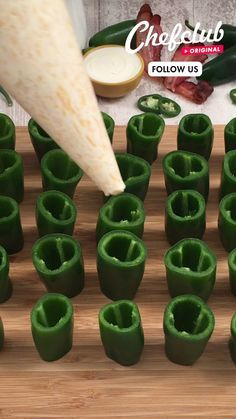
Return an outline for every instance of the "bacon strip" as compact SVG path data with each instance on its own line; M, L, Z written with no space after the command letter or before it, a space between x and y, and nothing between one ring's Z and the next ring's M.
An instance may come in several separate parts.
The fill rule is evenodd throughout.
M181 51L184 46L188 45L183 43L179 45L173 56L171 61L186 61L184 62L193 61L197 61L202 63L208 58L206 54L204 54L182 55ZM173 91L171 92L175 92L177 87L189 77L175 76L177 77L172 76L174 77L166 77L164 80L164 85L167 89ZM200 46L204 45L201 43L197 43L199 44L194 44L194 46Z
M212 86L208 83L205 81L200 81L196 84L192 82L187 81L183 81L182 83L178 85L175 89L175 93L179 94L197 104L201 104L205 102L207 98L211 95L214 90Z
M162 29L160 25L161 21L161 17L157 14L153 15L151 8L148 4L144 4L140 9L138 14L136 23L143 21L149 22L149 27L154 25L154 29L153 33L158 33L158 36L160 36L162 32ZM145 71L148 72L148 63L152 61L160 61L161 51L164 45L153 46L150 42L149 45L144 47L140 50L140 54L144 61L145 67ZM138 47L141 43L146 41L147 33L148 35L149 28L141 33L141 30L137 31L136 36L136 47Z

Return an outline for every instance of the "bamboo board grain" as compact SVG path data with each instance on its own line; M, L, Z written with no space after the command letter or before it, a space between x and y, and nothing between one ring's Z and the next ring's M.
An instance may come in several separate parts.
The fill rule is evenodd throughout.
M217 197L223 153L223 127L215 126L215 137L213 153L210 162L211 187L207 213L207 229L204 239L217 254L218 264L216 285L209 303L216 316L216 328L202 358L192 367L183 367L171 363L165 358L162 325L163 310L169 299L162 256L168 247L164 232L164 203L166 198L161 167L161 159L166 152L176 149L176 127L168 126L159 148L159 157L153 166L150 188L145 202L146 218L144 239L148 246L149 256L144 277L135 300L140 308L145 335L145 347L141 361L136 365L128 368L122 367L105 357L100 340L97 317L100 307L109 301L100 293L96 272L96 250L94 234L98 211L102 201L101 193L85 177L79 185L75 198L78 209L78 219L74 236L81 241L84 255L86 274L85 288L79 296L72 299L75 310L74 345L70 353L60 360L52 363L47 363L40 360L32 342L29 317L32 306L45 291L34 270L31 261L31 247L37 236L34 215L35 200L41 189L41 179L38 165L25 128L17 128L17 150L22 153L25 167L25 199L21 206L22 221L25 235L25 246L23 252L11 257L10 272L14 288L12 299L0 306L0 312L5 326L6 340L4 349L0 354L0 418L119 418L210 417L236 417L236 368L230 359L227 346L231 316L236 310L236 300L230 293L228 283L227 256L219 242L217 227L218 204ZM114 145L116 150L125 150L125 131L123 127L116 127Z

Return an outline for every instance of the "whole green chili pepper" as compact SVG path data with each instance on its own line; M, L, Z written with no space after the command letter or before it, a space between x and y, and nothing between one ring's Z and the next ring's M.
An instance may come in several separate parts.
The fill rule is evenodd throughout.
M57 292L65 295L70 298L79 294L82 290L84 286L84 267L82 251L80 244L70 236L63 234L56 234L48 234L37 240L32 249L32 257L35 268L41 280L44 284L49 292Z
M205 231L206 221L206 207L204 198L199 192L192 190L178 190L169 195L166 202L165 211L165 230L167 238L170 244L173 244L184 238L191 237L195 237L201 239Z
M10 96L5 89L1 86L0 87L0 93L4 98L6 102L9 107L13 106L13 102Z
M112 231L105 234L98 243L97 252L97 268L101 291L109 298L113 300L128 299L133 299L140 285L144 272L147 255L147 249L143 241L130 232L122 230Z
M236 249L233 249L229 255L228 258L229 279L230 288L232 293L236 296Z
M23 249L24 242L23 233L21 224L19 206L17 202L13 199L6 196L0 195L0 245L4 247L4 248L8 254L13 254L18 252Z
M236 45L233 45L223 53L209 61L203 65L203 70L201 76L198 77L198 79L207 81L213 86L224 84L236 79L235 64L236 66Z
M29 121L28 126L28 130L31 140L33 146L36 154L39 161L40 162L42 158L47 152L51 150L60 148L54 140L38 125L36 121L35 121L31 118Z
M9 277L9 259L6 251L1 245L0 248L0 303L4 303L6 301L11 297L12 293L12 283Z
M0 194L8 196L14 199L19 203L23 200L24 196L24 182L23 163L21 155L13 150L0 150Z
M233 104L236 104L236 88L235 88L231 90L230 93L230 98Z
M163 326L165 335L165 351L169 360L175 363L183 365L191 365L195 363L202 354L211 335L214 329L215 323L214 315L208 306L198 297L191 295L182 295L176 297L170 301L165 310L163 322Z
M73 307L68 298L62 295L54 293L45 294L41 299L39 299L33 308L31 314L31 326L32 336L37 350L41 358L46 361L53 361L62 357L69 352L72 346L73 334Z
M72 199L77 185L81 179L83 173L79 166L68 156L63 151L59 149L55 149L48 152L44 155L41 161L41 168L43 189L44 191L49 190L58 190L65 193Z
M230 329L231 333L231 335L229 341L229 349L232 361L235 363L236 363L236 314L235 312L233 316L232 316Z
M236 161L236 150L232 150L225 154L222 166L221 177L221 182L219 195L221 200L225 195L235 192L236 192L236 165L235 167Z
M15 149L15 136L16 138L15 130L15 126L11 118L6 115L2 113L0 113L0 149Z
M137 107L142 111L145 112L149 112L153 113L160 114L160 100L162 97L161 95L157 94L148 94L150 95L145 95L139 98L137 103Z
M196 295L206 301L212 292L215 283L216 273L216 257L214 254L204 242L195 238L188 238L181 240L171 247L165 254L164 259L166 270L167 283L170 295L173 297L184 294L191 294Z
M207 161L201 156L196 154L184 151L174 151L167 154L164 158L162 162L163 170L165 179L165 183L166 189L168 194L176 190L183 189L191 189L196 190L204 196L206 202L208 198L209 186L209 169Z
M146 196L148 190L149 182L151 174L151 167L147 161L141 158L128 153L115 153L116 159L121 175L126 187L125 192L131 193L137 196L142 200L144 200Z
M74 227L76 219L77 211L76 207L74 203L69 197L69 196L59 191L46 191L39 195L36 202L36 221L39 234L41 236L51 233L62 233L72 235L74 230Z
M128 123L126 131L127 139L127 152L141 157L151 164L156 160L157 156L157 149L164 131L165 125L163 118L158 115L154 113L149 113L147 112L142 114L136 115L131 118Z
M226 154L228 151L236 149L236 118L234 118L228 122L224 129L224 136L225 150Z
M229 252L236 248L236 210L235 212L236 206L236 193L232 193L227 195L220 201L219 208L218 226L220 238L223 246L225 250Z
M137 196L127 193L123 193L116 196L111 197L100 209L96 229L96 238L98 242L104 234L112 230L123 230L130 231L142 239L144 229L145 215L143 204L141 200Z
M221 27L224 33L223 38L218 42L214 42L215 45L219 44L223 44L225 50L236 44L236 27L232 25L228 24L222 24ZM185 24L190 30L194 31L195 29L195 27L190 24L188 20L185 20ZM198 29L200 30L197 31L198 34L202 34L203 33L205 37L207 35L207 31ZM211 39L213 40L213 33L210 38Z
M191 152L202 155L204 157L208 160L210 156L212 148L213 142L214 133L212 124L210 119L207 115L201 114L188 114L183 117L179 123L177 141L178 145L178 149Z
M130 32L136 24L136 20L127 20L125 21L119 22L110 26L107 27L98 32L90 38L89 42L89 46L92 47L96 47L102 45L108 45L112 44L119 45L125 45L126 39ZM134 48L135 46L135 36L132 41L132 44Z
M106 129L108 135L112 144L113 141L113 139L115 124L115 122L111 116L104 112L101 112Z
M128 366L136 364L139 360L143 350L144 342L144 337L140 315L137 305L129 300L121 300L107 305L106 305L100 310L99 317L99 323L101 339L103 344L106 355L113 360L121 365Z

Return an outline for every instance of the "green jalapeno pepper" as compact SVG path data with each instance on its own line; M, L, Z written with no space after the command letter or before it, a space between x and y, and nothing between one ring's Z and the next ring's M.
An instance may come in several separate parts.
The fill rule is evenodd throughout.
M192 189L197 191L202 194L206 202L208 198L209 188L209 169L207 161L201 156L193 153L182 151L174 151L167 154L164 158L162 162L163 170L165 179L165 183L166 189L168 194L180 189Z
M9 197L0 195L0 245L4 247L4 248L8 254L13 254L18 252L22 249L24 245L24 241L22 228L21 224L19 206L17 202L13 199Z
M136 20L128 20L120 22L107 27L98 32L90 38L89 42L89 46L92 47L96 47L102 45L108 45L112 44L119 45L125 45L126 39L130 32L134 27L136 24ZM132 46L135 47L135 37L134 35L132 42Z
M181 108L179 104L173 100L169 98L165 97L162 97L159 104L160 112L164 117L168 117L169 118L174 117L179 115L181 111Z
M0 149L15 149L15 136L16 138L15 130L15 126L11 118L6 115L2 113L0 113Z
M210 119L207 115L201 114L188 114L183 117L179 123L178 132L177 138L178 150L182 150L192 152L199 154L204 157L208 160L210 156L212 148L213 142L214 133L212 124Z
M104 112L101 112L106 129L108 135L112 144L113 141L113 139L115 124L115 122L111 116Z
M229 279L230 288L233 295L234 294L236 297L236 249L233 249L229 255L228 258Z
M164 131L165 125L163 118L158 115L154 113L146 113L148 112L131 117L128 123L126 132L127 138L127 152L135 155L141 157L151 164L156 160L157 156L157 149Z
M115 153L116 159L121 175L126 187L124 191L133 194L137 196L142 200L144 200L146 196L148 190L149 182L151 174L151 167L147 161L141 158L128 153Z
M221 29L223 30L223 37L220 41L216 42L214 42L215 45L219 44L223 44L225 50L236 44L236 26L235 26L228 24L222 24L220 28ZM190 30L194 31L195 27L190 24L188 20L185 20L185 24ZM198 34L202 34L206 36L208 32L204 30L199 29L197 32ZM211 40L213 40L214 35L213 33L210 37Z
M236 248L236 210L235 212L236 206L236 193L232 193L227 195L220 201L219 210L218 226L220 238L223 246L225 250L229 252L235 248Z
M0 194L8 196L14 199L19 203L23 200L24 196L24 186L23 165L22 156L13 150L0 150Z
M35 121L31 118L29 121L28 126L28 130L31 140L33 146L36 154L39 161L40 162L42 158L47 152L51 150L60 148L54 140L38 125L36 121Z
M66 193L69 197L73 198L77 184L78 184L82 177L83 173L79 166L68 156L63 151L59 149L55 149L48 152L44 155L41 161L41 168L43 189L44 191L49 190L57 190Z
M73 336L73 307L68 298L62 295L54 293L45 294L41 299L39 299L33 308L31 314L31 327L32 335L37 351L42 359L49 362L59 359L69 352L72 346Z
M137 106L141 111L145 112L149 112L153 113L160 114L160 101L162 97L161 95L157 94L151 94L140 97L138 100L137 105Z
M235 363L236 363L236 314L235 312L233 316L232 316L230 329L231 333L231 335L229 341L229 349L232 361Z
M229 94L230 96L230 98L233 104L236 104L236 88L235 88L231 90Z
M222 166L221 177L221 182L219 196L221 200L225 195L235 192L236 192L236 150L231 150L225 154Z
M127 193L123 193L116 196L111 197L100 209L96 229L96 238L98 242L104 234L112 230L123 230L130 231L142 239L144 229L145 215L143 204L141 200L137 196Z
M212 292L215 283L216 275L216 257L214 254L204 242L195 238L188 238L181 240L171 247L166 253L164 257L166 272L167 282L170 295L173 297L184 294L191 294L196 295L206 301Z
M191 365L195 363L202 354L211 335L214 329L215 323L214 315L210 309L199 297L191 295L182 295L176 297L170 301L165 310L163 322L163 326L165 335L165 351L169 360L175 363L183 365Z
M13 106L13 102L10 96L6 90L1 86L0 87L0 93L4 98L6 102L9 107Z
M12 293L12 283L9 277L9 259L6 251L1 245L0 248L0 303L4 303L6 301L11 297Z
M49 292L57 292L71 298L79 294L82 290L84 286L84 267L82 251L80 244L70 236L63 234L58 234L48 234L37 240L32 249L32 255L33 263L41 281L43 282Z
M106 355L113 360L121 365L128 366L136 364L139 360L143 350L144 342L144 337L139 310L136 304L128 300L121 300L107 305L106 305L100 310L99 317L99 323L101 339L103 344Z
M62 192L56 191L46 191L39 195L36 202L36 220L39 236L41 236L52 233L62 233L72 235L74 230L75 221L76 221L77 210L75 205L73 201L67 195Z
M147 250L144 242L132 233L124 230L120 230L116 231L111 231L105 234L98 243L97 252L97 268L101 291L109 298L113 300L128 299L133 299L141 282L144 272L147 255Z
M224 129L224 136L225 150L226 154L228 151L236 149L236 118L234 118L228 122Z
M167 199L165 209L165 230L167 238L170 244L173 244L184 238L191 237L195 237L201 239L205 231L206 221L206 207L204 198L199 192L192 190L179 190L172 193Z
M236 79L235 67L236 63L236 44L227 49L224 53L217 56L203 65L202 74L197 78L208 82L213 86L224 84Z

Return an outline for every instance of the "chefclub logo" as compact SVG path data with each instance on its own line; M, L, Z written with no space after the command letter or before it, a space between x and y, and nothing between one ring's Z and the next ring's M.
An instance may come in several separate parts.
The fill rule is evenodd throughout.
M150 22L144 20L139 22L138 22L130 32L126 40L125 47L126 51L131 54L137 53L147 47L161 47L166 46L170 52L183 45L181 49L181 55L185 56L187 55L195 57L198 55L207 54L218 54L224 52L224 46L218 43L223 39L224 31L222 28L222 21L218 21L215 27L206 31L201 29L201 25L198 21L194 28L192 28L187 21L187 26L189 29L184 30L182 23L177 23L174 27L171 33L166 32L162 32L155 30L155 25L151 25ZM170 62L152 61L148 63L148 74L152 77L166 77L174 75L176 76L193 77L201 76L202 72L202 63L194 60L192 61L187 61L186 58L182 61L178 60L176 63ZM136 48L132 48L131 44L133 39L137 32L144 35L143 39ZM204 43L209 43L214 45L204 45Z

